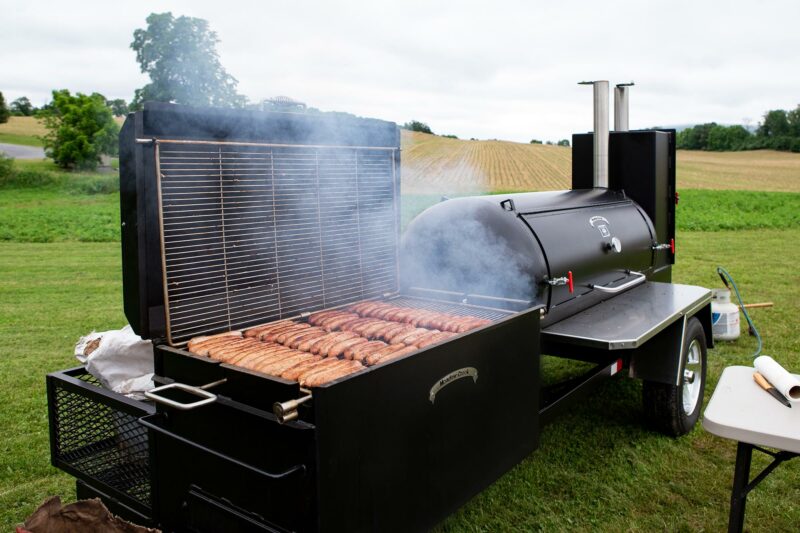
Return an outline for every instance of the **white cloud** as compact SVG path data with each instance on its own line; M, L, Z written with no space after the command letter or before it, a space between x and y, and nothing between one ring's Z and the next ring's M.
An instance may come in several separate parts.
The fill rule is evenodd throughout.
M240 91L254 100L284 93L321 109L340 110L402 122L413 118L428 122L436 131L465 137L498 138L526 141L533 137L554 140L591 128L591 90L575 85L582 79L634 80L637 84L632 93L631 126L638 127L711 121L730 123L758 120L766 109L795 107L800 101L800 66L796 57L800 36L794 28L800 17L800 2L790 1L768 3L663 1L647 2L440 2L409 0L402 2L247 1L161 2L14 2L0 0L5 27L0 36L1 89L9 100L25 94L41 104L52 89L63 88L131 99L134 89L146 83L129 47L134 29L144 26L148 13L167 11L206 18L219 35L221 63L240 81Z

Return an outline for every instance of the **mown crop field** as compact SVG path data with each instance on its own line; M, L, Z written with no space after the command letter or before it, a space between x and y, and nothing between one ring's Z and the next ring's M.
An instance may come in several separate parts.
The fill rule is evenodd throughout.
M45 135L47 131L44 125L39 119L32 117L21 117L11 116L7 123L0 124L0 143L20 144L30 146L42 146L43 144L39 137Z
M0 384L0 530L11 530L49 495L59 494L66 502L74 499L74 479L50 466L44 376L48 372L77 365L71 349L80 334L123 326L117 183L116 174L66 174L43 162L17 162L15 174L0 181ZM710 435L699 427L686 437L672 440L648 429L640 406L640 383L619 377L602 385L592 399L544 429L539 449L437 527L436 532L553 531L724 531L736 444ZM714 267L722 264L734 275L747 301L775 301L775 308L753 310L753 316L765 340L765 350L793 370L800 370L800 337L795 333L800 315L800 286L796 272L800 248L790 245L800 239L800 193L693 189L682 186L678 215L678 252L674 281L713 287L720 286ZM784 464L750 495L746 524L751 531L795 531L800 519L800 461ZM736 343L721 343L711 352L706 394L708 399L725 365L750 364L755 341L745 333ZM406 224L421 209L440 199L436 193L478 192L464 188L403 195L403 219ZM570 152L556 147L518 145L520 158L531 148L543 158ZM474 143L473 160L480 161L482 143ZM763 457L754 458L754 472L767 464ZM717 177L717 188L729 188L729 181ZM494 150L504 150L503 143L490 142ZM414 164L407 149L404 165ZM545 372L552 367L553 360L545 358ZM432 151L432 159L449 159ZM800 172L786 179L800 181ZM411 179L404 166L404 181Z
M486 193L492 191L522 191L555 190L569 188L571 172L571 150L565 147L516 143L505 141L472 141L452 139L404 130L402 134L402 162L403 191L412 194L457 194ZM800 192L800 154L765 150L742 152L705 152L680 150L677 155L677 177L679 189L691 188L766 191Z

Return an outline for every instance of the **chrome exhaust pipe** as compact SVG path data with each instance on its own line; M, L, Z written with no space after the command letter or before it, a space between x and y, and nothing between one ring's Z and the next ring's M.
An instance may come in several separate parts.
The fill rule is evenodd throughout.
M594 145L593 180L593 187L608 188L609 183L608 172L608 151L609 129L609 98L608 94L609 82L604 80L579 82L583 85L593 85L593 107L594 113L593 136Z
M634 85L634 82L618 84L615 86L614 97L614 131L629 131L629 92L628 88Z
M273 413L281 424L298 418L297 408L302 404L312 399L313 395L309 394L297 399L284 402L275 402L273 405Z

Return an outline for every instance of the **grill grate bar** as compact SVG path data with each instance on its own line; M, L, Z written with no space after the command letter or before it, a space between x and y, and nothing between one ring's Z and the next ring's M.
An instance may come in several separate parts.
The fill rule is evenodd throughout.
M165 298L168 310L168 341L173 344L196 334L236 328L378 296L397 291L397 213L395 152L386 148L286 146L201 141L159 141L157 152L162 231Z

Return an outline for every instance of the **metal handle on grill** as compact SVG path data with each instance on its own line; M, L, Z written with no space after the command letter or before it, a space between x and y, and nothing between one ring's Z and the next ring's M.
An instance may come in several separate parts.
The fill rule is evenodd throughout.
M212 455L252 472L265 477L276 480L285 478L296 473L304 474L306 471L306 467L303 463L295 465L282 472L276 473L266 471L220 452L202 445L168 430L151 421L149 419L161 417L164 415L158 414L147 415L138 419L139 423L148 428L163 435L178 441L183 444Z
M154 401L174 408L180 410L191 410L217 401L217 395L203 389L209 388L214 385L219 384L219 382L215 382L201 387L192 386L181 383L172 383L154 388L144 393L146 397ZM202 399L194 402L186 403L181 402L164 397L156 393L171 389L177 389L201 397Z
M618 293L637 285L645 281L646 277L643 273L634 271L628 271L629 274L637 276L634 279L616 287L611 288L592 284L588 284L589 288L602 292L609 293Z

